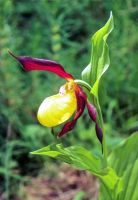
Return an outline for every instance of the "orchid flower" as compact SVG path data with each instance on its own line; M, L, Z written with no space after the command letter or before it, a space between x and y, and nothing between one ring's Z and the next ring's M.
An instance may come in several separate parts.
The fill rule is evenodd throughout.
M58 134L58 137L60 137L72 130L75 126L77 121L81 116L84 110L85 106L86 106L90 117L95 123L95 125L97 136L101 143L102 143L102 132L96 120L96 110L94 106L88 102L87 97L87 96L83 90L77 82L76 84L74 77L70 74L65 71L62 65L54 61L49 60L45 59L41 59L23 56L15 56L12 52L8 52L17 60L18 60L22 67L25 71L40 70L44 70L52 72L56 74L62 78L66 79L67 82L62 86L60 87L59 92L58 94L45 98L43 102L41 104L38 110L37 116L38 120L43 126L50 127L52 128L65 122L66 122L62 129ZM69 121L68 121L72 116L74 113L74 118Z

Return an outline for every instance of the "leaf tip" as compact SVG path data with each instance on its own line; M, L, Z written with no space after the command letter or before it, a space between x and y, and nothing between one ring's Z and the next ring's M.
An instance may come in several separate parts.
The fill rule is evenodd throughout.
M110 19L112 17L113 19L113 13L111 9L110 14Z
M12 51L8 49L8 53L13 57L16 59L18 59L18 58Z
M36 154L36 151L32 151L34 152L28 152L32 155Z
M112 31L114 27L114 22L113 13L114 12L110 11L110 15L109 20L111 24L111 28L110 33Z

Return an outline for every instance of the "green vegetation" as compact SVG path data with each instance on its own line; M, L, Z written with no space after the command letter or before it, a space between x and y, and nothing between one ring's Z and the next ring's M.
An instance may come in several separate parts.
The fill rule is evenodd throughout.
M50 132L50 130L39 125L36 118L37 109L44 98L58 92L57 89L64 81L52 74L45 72L37 72L25 74L8 54L6 50L10 49L18 55L27 55L35 57L46 58L58 61L71 73L77 78L79 77L83 68L89 64L91 47L89 42L92 34L104 24L109 16L111 9L114 15L115 28L108 41L110 48L110 56L111 60L110 69L103 78L101 83L104 87L100 93L103 97L101 102L105 122L105 126L107 137L108 147L113 148L120 142L122 138L138 130L138 100L138 92L137 88L138 82L138 70L137 66L138 60L138 39L137 35L138 29L138 7L136 7L136 1L132 0L118 1L106 1L76 0L70 2L66 0L48 1L49 0L34 1L0 0L0 6L1 10L0 15L0 113L0 179L1 189L0 193L5 193L5 198L10 199L15 193L15 189L22 183L28 181L26 177L28 174L34 176L38 174L42 168L45 160L36 156L29 155L29 152L40 148L56 141ZM93 125L85 113L72 133L68 134L66 138L61 139L65 145L72 144L77 144L82 141L88 148L96 144L100 145L96 139ZM51 161L47 160L47 165Z

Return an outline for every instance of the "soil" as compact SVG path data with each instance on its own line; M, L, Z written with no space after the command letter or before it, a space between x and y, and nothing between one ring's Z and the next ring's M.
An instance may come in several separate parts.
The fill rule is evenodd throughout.
M77 170L67 165L63 165L58 168L58 170L56 167L56 177L54 174L53 178L51 175L44 175L44 174L40 176L35 178L31 178L31 183L28 185L23 187L23 185L21 188L19 197L15 200L97 200L98 195L99 185L97 179L93 176L87 172L79 170Z

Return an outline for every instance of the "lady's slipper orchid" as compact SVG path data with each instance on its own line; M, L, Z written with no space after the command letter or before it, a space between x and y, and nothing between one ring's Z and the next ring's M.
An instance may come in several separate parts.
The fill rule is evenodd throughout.
M62 129L58 134L58 138L62 136L73 129L77 121L82 114L86 104L87 106L88 112L91 118L96 124L96 128L97 136L101 143L102 143L102 134L101 130L96 121L96 110L94 106L87 102L87 97L83 90L82 89L75 81L73 76L65 71L63 67L59 63L49 60L45 59L41 59L23 56L15 56L13 53L9 52L12 56L20 62L22 66L25 71L38 70L44 70L52 72L63 78L67 80L66 84L61 87L58 94L49 97L44 100L39 107L37 117L39 122L43 125L49 127L54 127L63 123L66 122ZM72 120L68 121L67 120L74 114L75 112L75 114Z

